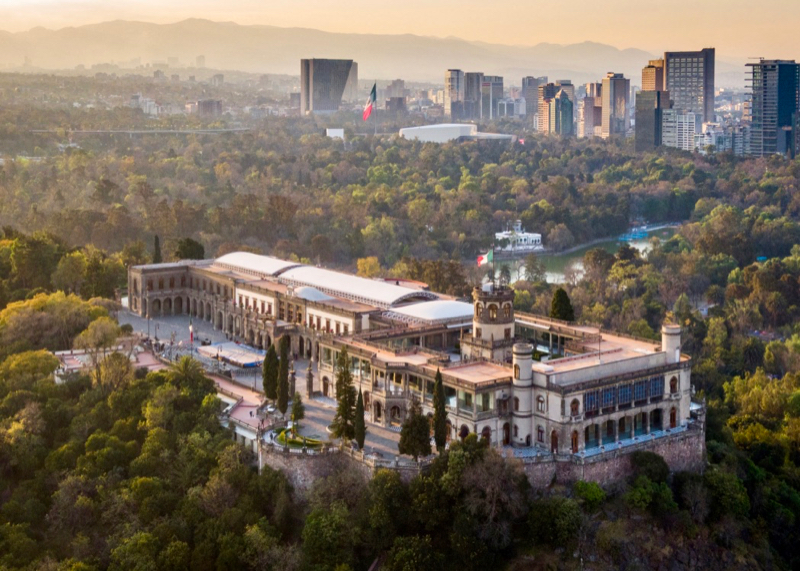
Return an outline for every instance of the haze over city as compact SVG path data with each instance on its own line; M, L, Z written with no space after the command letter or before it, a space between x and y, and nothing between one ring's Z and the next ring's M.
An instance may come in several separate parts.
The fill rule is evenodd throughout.
M404 2L377 2L370 0L266 0L176 0L168 2L153 0L0 0L0 29L17 32L40 26L53 29L119 19L169 23L188 18L203 18L249 24L310 28L335 32L379 34L410 34L460 38L473 41L529 46L544 42L562 44L595 41L621 48L638 48L656 53L683 44L714 45L723 57L738 59L778 52L789 52L800 48L800 36L797 32L800 15L800 4L794 0L766 0L756 3L743 0L674 0L668 3L651 0L576 0L569 2L510 0L502 3L502 8L482 0L408 0Z

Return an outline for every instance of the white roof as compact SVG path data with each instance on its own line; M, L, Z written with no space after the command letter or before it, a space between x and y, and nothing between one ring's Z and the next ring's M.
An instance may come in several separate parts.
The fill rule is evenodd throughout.
M295 289L294 294L296 296L309 301L322 301L334 299L332 297L324 293L313 287L306 286L302 286Z
M247 252L233 252L225 255L215 260L215 264L224 268L246 274L252 275L259 278L267 278L276 276L283 271L289 268L299 266L300 264L268 256L254 254Z
M282 272L279 278L282 282L296 286L310 286L326 294L358 302L383 308L388 308L411 299L439 299L436 295L431 292L413 289L376 280L369 279L325 269L308 266L297 266Z
M390 313L390 317L398 316L412 319L412 320L430 323L443 322L457 320L471 320L473 313L473 305L468 303L452 300L436 300L417 303L394 309Z

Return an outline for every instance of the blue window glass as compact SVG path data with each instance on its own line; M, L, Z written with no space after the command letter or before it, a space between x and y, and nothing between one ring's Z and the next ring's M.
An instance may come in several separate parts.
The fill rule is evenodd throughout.
M618 401L620 405L630 404L632 395L631 392L631 385L629 384L619 386L618 395Z
M646 400L647 396L647 387L649 381L645 380L634 382L634 401Z
M598 406L598 391L591 391L584 394L584 408L585 412L592 412L597 410Z
M613 407L615 403L615 389L612 387L603 389L602 394L602 408L606 408Z
M659 396L663 395L664 391L665 380L664 376L658 376L650 378L650 396Z

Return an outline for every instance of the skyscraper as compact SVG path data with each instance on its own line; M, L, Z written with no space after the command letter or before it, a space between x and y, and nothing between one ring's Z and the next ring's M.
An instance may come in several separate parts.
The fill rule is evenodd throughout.
M706 48L700 51L688 52L664 52L664 90L669 91L674 103L673 107L678 111L691 112L702 116L702 122L714 122L715 64L715 48Z
M555 96L558 91L558 87L552 83L549 83L538 86L538 100L537 104L538 112L538 132L545 133L551 132L550 121L549 103Z
M642 69L642 91L664 91L664 59L658 59L656 60L650 60L649 65Z
M482 72L466 72L464 76L465 93L464 94L464 118L479 119L481 111L481 91L484 75Z
M445 76L444 111L445 116L456 118L461 118L463 115L463 102L465 93L464 74L462 70L456 69L451 69L446 71Z
M602 82L602 113L601 136L607 138L620 135L625 136L629 127L629 102L630 80L625 78L623 74L609 72Z
M800 66L795 61L779 60L762 60L757 63L747 63L751 73L752 104L751 109L752 118L750 154L757 156L764 156L777 153L790 154L794 146L792 142L793 130L793 117L800 109Z
M677 148L686 151L693 151L695 148L695 134L700 131L699 127L702 123L702 118L700 114L672 109L664 109L662 112L662 145L668 147Z
M354 64L353 60L311 59L301 59L301 114L318 113L329 113L338 111L346 87L351 80L351 72Z
M536 115L538 112L538 89L539 85L547 83L547 77L539 77L527 76L522 78L522 96L526 102L526 109L527 115L532 116Z
M503 77L499 76L484 76L481 85L481 118L485 120L496 118L498 109L498 103L503 97Z
M573 104L564 88L559 90L553 98L548 100L548 106L549 116L548 125L550 133L565 136L571 136L573 133Z
M637 94L635 102L635 148L636 152L651 151L662 144L662 133L663 111L669 108L669 93L662 90L643 90Z

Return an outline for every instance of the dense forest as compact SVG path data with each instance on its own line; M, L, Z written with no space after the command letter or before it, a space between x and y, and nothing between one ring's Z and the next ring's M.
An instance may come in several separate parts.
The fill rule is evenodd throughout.
M0 110L0 140L8 154L0 171L0 484L0 567L14 569L91 570L210 569L363 570L380 557L385 569L791 569L800 566L800 326L800 161L693 155L668 151L637 156L626 141L582 141L526 136L526 145L467 144L425 145L389 136L353 136L346 144L324 137L316 120L272 117L257 122L249 133L164 137L95 136L75 140L81 146L58 149L59 136L30 133L34 129L140 128L145 120L133 110L75 108L29 87ZM669 473L662 459L646 453L634 457L635 476L611 491L589 483L532 490L518 465L470 438L438 456L429 472L404 485L393 472L381 472L369 483L344 464L302 496L276 471L255 472L251 459L219 424L213 384L190 359L157 373L133 370L126 359L108 357L87 374L57 385L51 378L57 364L48 351L107 345L123 333L113 321L128 265L152 261L154 237L159 236L164 259L182 258L187 237L198 241L209 256L240 249L300 258L369 275L390 274L424 280L437 290L462 296L485 275L474 267L473 254L490 246L492 234L517 217L556 250L625 231L633 220L685 222L673 238L654 242L645 254L624 245L615 253L591 249L563 285L576 320L655 340L665 318L683 326L683 351L693 356L696 399L706 399L708 464L705 474ZM549 315L557 286L545 282L541 261L530 256L514 288L517 309ZM510 269L497 264L498 279L510 281Z

